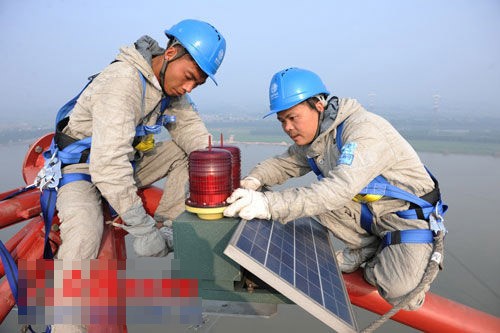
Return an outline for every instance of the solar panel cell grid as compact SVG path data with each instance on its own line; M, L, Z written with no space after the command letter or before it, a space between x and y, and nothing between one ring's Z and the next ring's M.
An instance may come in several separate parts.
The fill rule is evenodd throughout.
M275 222L255 219L241 224L236 232L226 251L228 255L238 262L239 254L243 254L253 261L242 260L254 268L253 273L300 305L300 300L305 300L308 305L303 307L326 323L337 322L338 318L333 320L320 318L325 312L330 315L341 319L342 331L356 331L356 326L352 313L351 305L347 297L340 272L336 264L333 249L329 241L327 230L317 222L310 218L301 218L285 225ZM311 301L322 310L316 311L308 306ZM252 264L257 261L261 266ZM296 295L298 289L300 293Z

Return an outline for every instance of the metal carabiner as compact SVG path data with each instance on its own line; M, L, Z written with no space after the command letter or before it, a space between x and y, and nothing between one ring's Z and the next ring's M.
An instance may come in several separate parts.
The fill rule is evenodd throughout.
M53 153L51 157L46 161L42 169L38 173L34 182L33 185L37 187L42 191L48 188L53 188L57 189L59 181L62 177L61 170L61 160L57 157L58 149L56 148Z
M444 220L443 216L439 214L439 210L438 209L439 203L435 205L434 210L429 216L429 224L430 230L432 230L434 234L437 234L438 232L442 232L445 236L448 232L444 225Z

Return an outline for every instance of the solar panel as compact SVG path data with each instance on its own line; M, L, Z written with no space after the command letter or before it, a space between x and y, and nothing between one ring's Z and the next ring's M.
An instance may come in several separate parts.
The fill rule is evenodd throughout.
M240 223L224 253L229 257L254 274L327 325L339 332L357 332L357 327L350 302L348 298L342 276L336 262L335 255L327 229L311 218L306 217L292 221L284 225L278 222L256 219Z

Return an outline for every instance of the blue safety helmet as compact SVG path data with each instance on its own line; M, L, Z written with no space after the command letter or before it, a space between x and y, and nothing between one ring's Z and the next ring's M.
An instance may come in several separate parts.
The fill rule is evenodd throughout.
M272 77L269 88L270 112L264 116L264 118L268 116L290 108L310 98L319 94L329 94L328 90L321 80L319 76L311 71L292 67L278 72Z
M214 75L221 64L225 54L226 44L224 37L209 23L202 21L190 19L186 19L174 25L169 29L165 30L165 34L170 38L175 38L187 51L192 57L198 65L214 82L217 85Z

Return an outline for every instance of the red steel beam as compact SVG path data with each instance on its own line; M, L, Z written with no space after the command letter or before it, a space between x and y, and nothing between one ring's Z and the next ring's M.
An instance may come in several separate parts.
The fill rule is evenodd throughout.
M36 189L32 189L13 198L4 201L0 201L0 212L3 212L0 216L0 229L15 223L37 216L41 213L40 198L40 192ZM153 186L140 189L138 193L143 201L145 208L149 214L153 214L157 206L162 194L162 190L156 187ZM0 193L0 199L17 190L18 189Z
M17 258L16 263L20 259L33 260L43 258L44 245L45 243L43 226L44 227L43 219L39 218L35 222L34 226L12 252L11 254ZM2 323L15 304L14 298L7 280L5 279L0 285L0 324ZM49 237L52 239L51 246L54 253L61 242L58 233L53 230L51 230ZM58 225L58 220L54 219L54 225Z
M405 325L427 332L484 332L500 332L500 318L494 316L467 306L428 292L424 303L422 307L415 311L399 311L392 319ZM383 314L391 309L391 305L382 298L374 287L368 284L364 279L361 270L348 274L343 274L344 279L351 302L355 305L378 314Z
M38 222L38 218L35 218L20 230L5 243L5 246L15 261L17 260L17 249L16 249L20 242L31 237L37 233L35 229ZM0 278L4 276L5 273L3 264L4 263L0 262Z
M12 198L0 202L0 229L15 223L29 219L38 215L41 213L40 200L40 193L37 189L33 189L20 194ZM5 197L18 189L0 194L0 198Z

